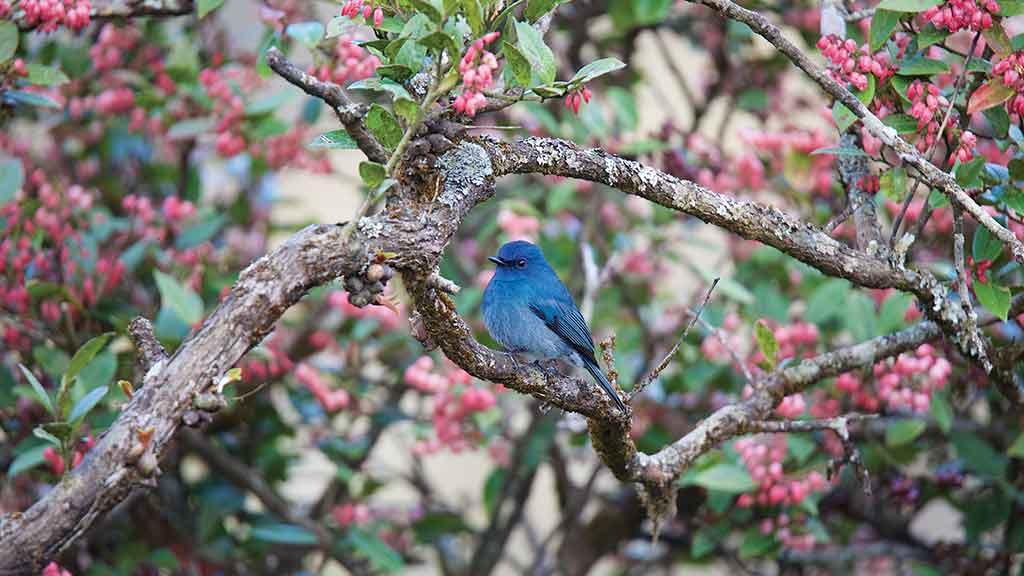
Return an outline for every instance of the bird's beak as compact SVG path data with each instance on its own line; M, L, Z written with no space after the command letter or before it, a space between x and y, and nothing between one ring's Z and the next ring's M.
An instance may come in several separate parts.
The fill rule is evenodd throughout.
M496 256L489 256L488 259L499 266L503 266L505 263L502 259Z

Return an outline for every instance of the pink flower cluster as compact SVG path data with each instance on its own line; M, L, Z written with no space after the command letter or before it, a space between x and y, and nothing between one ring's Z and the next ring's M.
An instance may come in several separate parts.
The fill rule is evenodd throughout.
M859 90L864 90L868 84L867 74L873 74L878 81L882 81L895 73L895 69L892 65L886 52L880 51L871 56L867 45L860 46L852 39L844 39L832 34L821 37L816 45L829 62L828 73L833 79L840 83L849 83Z
M103 26L95 43L88 49L94 68L97 72L105 72L121 67L125 54L130 54L140 38L139 30L131 27L121 27L108 23Z
M925 83L917 80L907 89L907 97L912 103L909 114L917 120L918 131L923 133L916 143L917 148L922 151L927 150L934 142L944 114L949 106L948 100L941 94L939 87L931 83Z
M396 310L384 305L377 305L360 308L353 305L349 302L347 292L339 290L330 293L327 298L328 304L333 308L338 310L345 316L358 319L369 318L376 320L385 331L395 330L401 324L402 318L401 314L402 309L400 304Z
M998 61L993 68L993 74L1002 77L1003 84L1013 89L1016 93L1007 106L1009 112L1024 116L1024 52L1019 51L1008 54Z
M498 62L494 54L485 48L499 37L500 33L495 31L488 33L471 44L459 64L459 70L462 75L463 91L455 100L453 104L455 110L469 116L474 116L480 108L486 104L486 98L482 92L494 84L494 72L498 67Z
M332 508L331 514L340 527L346 527L355 525L357 526L367 524L372 518L371 511L367 505L360 503L346 503Z
M826 490L829 484L819 472L813 471L804 478L787 477L784 470L784 462L788 453L786 434L768 434L738 440L734 445L744 465L757 486L754 492L742 494L736 502L741 507L763 506L761 507L799 505L808 495Z
M295 367L294 374L295 378L307 388L318 400L326 412L332 413L348 406L350 402L350 397L348 391L344 389L332 389L322 373L303 361Z
M942 4L928 9L922 13L922 17L939 29L945 29L953 33L966 29L977 31L985 30L991 27L993 23L993 16L999 12L1000 8L998 3L994 0L948 0Z
M970 131L963 131L959 144L950 158L948 162L951 167L957 161L963 164L974 158L974 149L977 143L977 137Z
M806 518L802 513L796 514L792 521L788 514L783 513L774 518L763 518L758 528L764 536L774 534L784 548L797 551L808 551L814 548L815 540L814 535L806 531L804 526Z
M44 450L43 457L50 466L51 471L54 475L61 476L65 471L65 463L62 457L54 447L48 447ZM73 453L71 467L73 469L77 467L83 459L85 454L95 445L95 441L91 434L80 442Z
M63 568L55 562L51 562L42 570L41 576L73 576L71 572Z
M374 27L380 27L383 20L383 10L381 6L374 6L372 1L362 0L346 0L341 10L341 16L346 16L352 19L356 19L361 15L364 19L368 19L372 16Z
M495 405L496 401L494 394L490 390L472 386L472 377L462 369L450 368L444 373L434 372L435 364L430 356L422 356L407 368L404 374L404 380L406 384L422 392L433 395L432 422L435 436L427 440L418 441L414 447L414 453L419 456L435 453L445 447L454 452L459 452L469 448L472 444L464 421L475 413L486 411Z
M62 191L51 186L43 169L30 170L21 195L0 208L0 218L7 223L0 236L0 306L16 314L29 314L31 299L25 286L28 280L63 281L70 297L86 306L93 306L103 296L111 292L120 282L125 268L115 253L92 254L83 243L81 229L86 228L85 213L93 205L92 193L77 185ZM44 301L43 308L49 321L60 320L60 309L56 301ZM91 257L96 259L90 271L80 262ZM45 240L39 245L33 241L39 234ZM36 205L24 201L35 198ZM82 314L81 310L73 309L74 314Z
M588 87L584 86L568 93L565 98L565 107L577 115L582 104L590 101L592 94Z
M0 20L7 19L10 15L12 11L12 7L8 0L0 0Z
M851 395L854 404L859 408L871 412L878 411L883 404L890 410L901 411L925 412L929 410L931 397L934 392L943 388L952 372L952 366L945 358L938 356L936 350L930 344L923 344L912 353L900 354L895 361L891 360L877 363L873 369L876 390L872 391L853 373L844 373L837 378L835 384L837 389Z
M244 151L247 145L245 139L240 131L240 125L244 117L244 105L240 96L235 94L224 75L216 68L206 68L199 74L199 80L208 95L214 102L214 112L218 119L216 130L218 134L215 145L218 153L224 157L234 156Z
M334 50L334 57L335 63L333 67L323 63L320 67L310 66L308 73L324 81L329 81L340 84L357 81L372 76L380 65L379 59L357 44L352 36L339 37Z
M39 32L47 33L55 31L62 26L76 32L80 31L88 25L90 21L91 4L89 0L20 0L18 6L24 13L22 21L24 25L37 28Z

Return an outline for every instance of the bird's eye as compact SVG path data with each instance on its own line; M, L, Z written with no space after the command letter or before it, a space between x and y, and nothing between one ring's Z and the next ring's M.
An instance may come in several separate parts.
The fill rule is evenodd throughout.
M516 266L521 269L526 267L527 261L524 259L520 259L516 261Z

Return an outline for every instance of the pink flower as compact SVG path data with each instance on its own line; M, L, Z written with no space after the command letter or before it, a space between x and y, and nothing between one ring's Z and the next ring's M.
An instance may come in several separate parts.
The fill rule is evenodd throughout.
M582 85L582 87L569 92L565 98L565 107L577 115L582 103L589 103L592 96L592 94L588 87Z
M468 116L473 116L485 105L487 100L483 93L494 84L494 72L499 66L495 55L486 49L486 46L494 42L499 36L499 32L491 32L478 39L470 45L459 64L459 70L462 75L463 91L453 102L453 109Z

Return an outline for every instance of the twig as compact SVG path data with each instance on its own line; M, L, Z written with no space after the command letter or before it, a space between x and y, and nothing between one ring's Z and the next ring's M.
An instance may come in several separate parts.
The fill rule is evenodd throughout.
M963 217L960 207L953 205L954 227L954 263L957 279L957 288L960 300L960 304L965 312L966 320L964 328L965 337L969 340L969 345L976 347L979 361L987 373L992 369L991 362L987 355L985 344L979 331L977 322L978 318L973 306L967 283L967 274L965 268Z
M844 457L831 460L828 466L828 475L829 479L836 476L844 464L848 463L853 466L865 495L871 496L870 476L858 450L850 438L849 425L852 422L877 418L877 414L867 414L851 413L844 415L827 419L807 420L769 420L751 423L750 428L752 432L763 433L776 433L809 432L824 430L831 430L835 432L841 441L844 449Z
M442 292L453 295L459 293L461 289L455 282L445 278L438 273L435 273L428 277L427 282L428 285Z
M691 309L687 309L687 314L698 319L701 327L707 331L722 344L729 354L739 370L741 371L747 383L754 383L754 378L746 362L741 358L737 349L729 344L727 336L721 328L713 326L703 318L698 318L698 312Z
M685 340L690 330L699 318L709 300L714 289L720 280L717 276L713 280L696 312L691 318L680 337L659 364L645 377L639 382L629 394L626 401L630 402L658 377L661 372L665 370L680 347Z
M337 84L322 81L308 74L293 64L274 46L266 51L266 60L271 69L283 78L308 94L322 100L332 107L347 132L352 136L360 150L364 152L369 160L380 163L388 162L388 153L364 125L363 118L369 109L364 105L352 103Z
M139 360L144 372L149 371L153 366L167 358L167 353L154 335L154 328L151 322L145 318L140 316L133 319L128 326L128 332L139 354Z
M969 51L965 59L964 69L957 79L953 94L945 113L935 138L925 153L925 158L931 158L936 147L941 140L944 130L950 119L960 92L966 79L971 60L974 55L977 43L981 35L979 31L974 37ZM900 227L921 183L921 179L917 178L912 190L905 200L898 215L893 224L889 242L890 248L894 246Z

